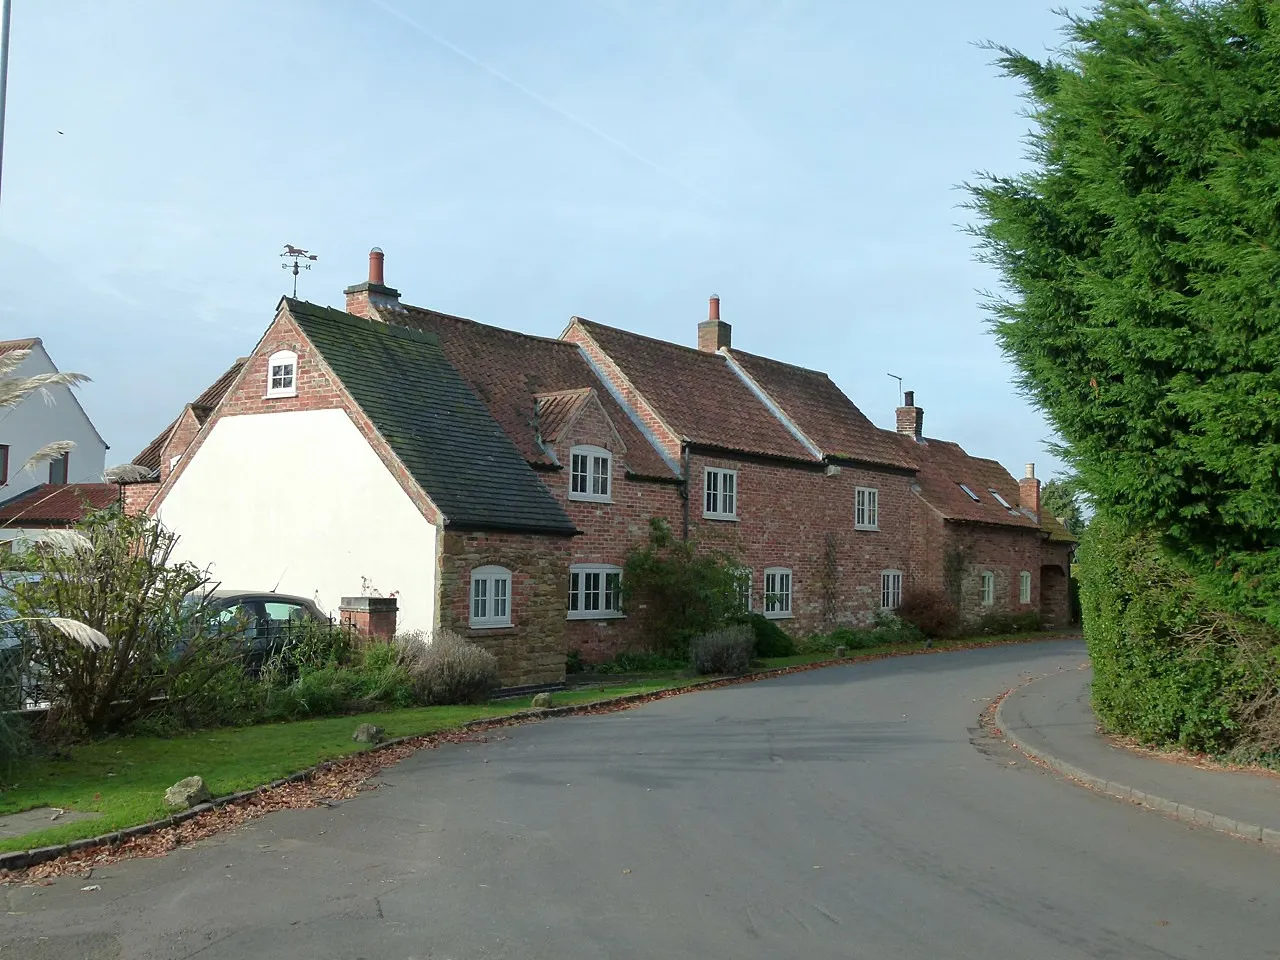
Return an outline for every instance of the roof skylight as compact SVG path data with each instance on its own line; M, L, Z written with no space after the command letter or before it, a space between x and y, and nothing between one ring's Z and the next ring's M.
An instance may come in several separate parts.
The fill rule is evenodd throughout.
M988 488L991 494L1000 505L1007 509L1012 509L1010 503L1003 498L1000 493L993 488Z
M966 494L975 502L980 502L980 497L969 487L963 483L958 484L962 491Z

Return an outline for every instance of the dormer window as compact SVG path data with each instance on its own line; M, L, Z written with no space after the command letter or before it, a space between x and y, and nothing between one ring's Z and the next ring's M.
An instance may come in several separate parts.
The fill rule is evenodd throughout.
M593 446L580 445L571 448L571 480L569 499L575 500L611 503L611 486L612 456L608 450Z
M1007 509L1012 509L1011 505L994 488L989 488L989 492L1001 506Z
M957 484L963 492L974 502L980 502L979 496L969 487L963 483Z
M271 355L268 362L266 398L293 397L297 395L296 383L297 373L297 355L292 351L280 351Z

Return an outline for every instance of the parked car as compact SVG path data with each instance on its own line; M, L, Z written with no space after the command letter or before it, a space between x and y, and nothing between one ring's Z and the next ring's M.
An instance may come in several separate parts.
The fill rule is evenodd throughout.
M312 600L268 591L235 590L220 588L195 598L206 603L206 612L212 622L224 629L229 625L237 627L246 642L246 669L256 674L268 658L279 650L293 629L306 622L327 624L331 621Z

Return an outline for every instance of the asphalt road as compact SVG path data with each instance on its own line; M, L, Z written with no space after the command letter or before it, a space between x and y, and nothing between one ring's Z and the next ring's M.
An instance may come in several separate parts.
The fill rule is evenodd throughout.
M102 890L83 892L75 879L40 888L6 888L0 957L43 958L522 958L843 958L994 958L1275 958L1280 956L1280 857L1260 847L1175 822L1061 781L980 734L975 723L985 701L1026 676L1079 665L1082 645L1058 643L899 659L825 670L674 698L619 714L554 720L504 731L506 739L423 752L385 773L381 787L337 808L280 813L161 860L125 862L94 875Z

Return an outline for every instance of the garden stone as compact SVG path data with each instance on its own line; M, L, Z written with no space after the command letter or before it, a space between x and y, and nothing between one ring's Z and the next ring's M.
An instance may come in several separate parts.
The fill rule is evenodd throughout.
M362 723L356 729L352 736L353 742L376 744L381 742L384 738L384 731L381 727L368 723Z
M206 784L200 776L190 776L178 782L166 790L164 800L168 807L180 809L186 809L211 800L211 794Z
M550 708L552 705L552 698L551 694L547 692L537 694L533 697L532 704L533 708L541 709Z

